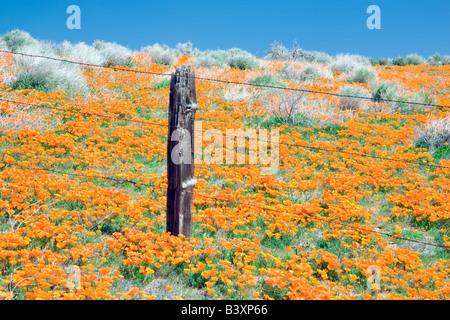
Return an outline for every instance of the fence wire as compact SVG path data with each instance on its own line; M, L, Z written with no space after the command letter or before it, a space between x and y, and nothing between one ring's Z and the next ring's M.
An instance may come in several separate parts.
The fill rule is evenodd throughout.
M372 97L365 97L350 95L346 95L322 91L297 88L258 84L254 84L246 82L231 81L202 77L194 76L196 80L208 81L221 83L255 87L276 89L334 96L375 101ZM40 55L29 54L9 51L4 50L0 50L0 53L4 53L51 60L79 65L89 67L108 69L119 71L160 76L172 76L172 74L133 69L121 67L105 66ZM161 124L100 114L74 110L69 110L53 106L18 101L10 99L0 98L0 101L37 107L42 107L60 111L101 118L111 119L119 121L126 121L148 125L152 125L168 127L168 124ZM396 159L338 150L333 150L325 148L299 144L285 143L278 144L294 147L298 147L321 151L340 153L354 156L370 158L379 160L394 161L423 166L450 169L450 167L447 166ZM9 164L24 170L28 170L45 172L75 177L93 179L91 178L108 180L120 183L130 183L139 186L152 186L141 181L132 180L100 175L83 175L75 173L56 170L49 168L24 168L14 164ZM377 231L357 226L345 224L341 222L332 221L332 223L366 232L387 236L391 239L413 242L429 246L449 249L450 246L439 245L396 235L381 231ZM212 200L252 207L267 211L280 212L272 208L259 206L249 202L222 199L204 194L195 194L199 197ZM444 105L436 105L428 103L423 103L390 99L377 99L377 102L389 102L425 106L445 108L450 108L450 106ZM320 219L304 213L295 213L311 219Z
M334 96L341 97L375 101L373 97L367 97L334 93L330 92L306 89L260 84L254 84L246 82L232 81L195 76L194 79L198 80L222 83L263 88L280 89L278 90L294 91ZM0 50L0 53L5 53L29 57L46 59L56 61L70 63L88 67L100 68L128 72L161 76L173 76L169 73L164 73L141 70L114 66L106 66L58 58L39 55L16 52L4 50ZM437 105L429 103L424 103L391 99L378 98L375 102L387 102L434 107L446 108L450 108L448 105ZM189 76L180 75L180 76L189 77Z

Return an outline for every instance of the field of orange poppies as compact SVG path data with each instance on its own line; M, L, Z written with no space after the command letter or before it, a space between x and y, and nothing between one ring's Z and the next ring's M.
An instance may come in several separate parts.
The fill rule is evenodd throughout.
M407 105L407 101L424 92L442 106L450 105L450 66L411 65L403 66L373 66L379 81L395 82L409 112L398 112L395 105L370 99L356 102L358 108L345 108L341 97L317 92L339 93L345 87L366 91L370 89L367 83L349 82L342 72L333 72L328 76L320 76L325 65L294 62L260 60L260 68L195 67L196 76L238 82L278 84L287 87L316 91L299 95L292 91L197 80L196 87L199 107L196 117L204 129L279 129L279 168L276 174L261 174L260 164L200 163L195 168L193 238L176 237L165 233L167 119L170 77L105 68L83 67L83 74L89 88L89 94L70 95L63 91L15 88L1 84L0 182L0 299L380 299L449 299L450 292L450 147L445 143L432 150L415 143L418 131L434 120L447 119L447 108ZM196 57L183 55L172 65L154 63L148 54L133 54L131 67L135 70L157 73L171 73L177 66L195 63ZM15 68L16 56L0 52L0 80ZM301 111L290 117L278 106L301 98ZM319 70L314 80L301 82L279 75L284 72L310 74Z

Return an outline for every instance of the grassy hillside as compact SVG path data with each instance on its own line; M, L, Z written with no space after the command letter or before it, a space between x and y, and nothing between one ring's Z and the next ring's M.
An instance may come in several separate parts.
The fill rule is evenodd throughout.
M162 45L147 46L138 53L116 44L99 41L93 44L52 44L36 40L16 30L0 40L0 49L97 64L110 68L85 67L58 61L0 53L0 98L24 103L0 102L0 299L416 299L448 299L450 291L450 146L450 125L447 107L425 107L413 103L450 105L450 67L446 56L435 55L426 61L410 56L408 64L380 61L347 54L332 56L274 45L264 60L239 49L200 52L189 44L179 44L175 50ZM197 163L193 236L189 239L165 234L167 114L170 77L148 73L170 73L181 64L192 64L198 77L302 89L369 98L363 99L197 80L196 85L199 108L196 117L202 124L203 131L232 129L279 130L279 170L274 174L262 174L260 164ZM124 72L125 67L147 73ZM204 150L211 142L203 141Z

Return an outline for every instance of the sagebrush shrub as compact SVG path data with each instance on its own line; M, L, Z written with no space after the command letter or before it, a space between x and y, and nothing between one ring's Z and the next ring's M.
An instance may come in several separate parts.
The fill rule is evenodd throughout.
M333 77L333 74L330 68L328 67L323 67L325 68L320 67L316 67L318 68L315 68L315 74L318 76L319 80L320 78L329 79Z
M340 95L343 95L339 98L340 100L340 105L339 105L342 110L360 110L362 106L367 99L362 99L357 97L362 97L367 98L371 95L365 90L360 88L354 87L343 87L339 92Z
M91 64L103 65L107 65L108 61L106 57L100 53L100 51L93 47L88 45L83 42L72 44L66 41L64 41L58 48L59 53L63 56L75 61L83 62Z
M395 105L392 103L383 100L396 100L398 97L399 88L396 83L384 81L380 83L375 85L372 85L371 90L372 102L381 103L377 105L375 110L379 112L383 111L387 111L387 108L392 111L394 111Z
M2 40L4 39L0 39L0 50L9 50L5 41Z
M437 53L432 56L429 57L427 61L430 65L435 66L439 66L446 65L450 64L450 55L443 56L438 53Z
M227 63L230 54L226 51L222 50L216 50L214 51L210 50L206 50L208 51L200 52L195 54L195 58L194 65L198 67L204 67L208 68L214 66L220 67L224 67L228 68L229 66Z
M307 51L301 48L296 44L295 44L292 50L291 50L293 58L296 61L304 61L311 62L313 59L313 57L310 52Z
M368 58L372 66L374 66L378 64L378 62L375 58L371 57Z
M198 67L202 67L209 68L213 66L221 66L220 62L216 59L210 55L203 55L196 57L194 62L194 66Z
M11 77L4 83L15 89L33 89L45 91L51 91L62 90L70 93L74 93L78 92L82 93L87 91L87 86L79 65L58 61L22 56L16 56L15 59L16 64L14 68L14 72ZM20 48L21 52L29 54L49 56L50 57L59 58L50 47L43 43L37 43Z
M364 83L368 84L377 81L378 77L376 72L374 69L370 68L363 68L365 69L359 69L347 80L352 83L354 82L357 83Z
M307 82L313 82L317 81L321 78L325 78L328 79L334 77L329 67L325 67L316 64L312 64L300 70L298 70L292 66L286 65L280 69L280 78L292 81Z
M264 59L268 60L281 61L286 61L293 60L293 55L290 50L285 47L282 45L276 42L274 42L271 46L271 47Z
M271 49L267 53L265 59L269 60L288 61L311 62L315 59L324 61L328 59L329 56L323 53L315 52L316 53L309 52L303 49L302 49L296 42L291 50L288 49L282 45L276 42L271 45Z
M323 52L311 51L308 53L312 56L311 57L312 62L320 64L324 64L329 65L333 61L333 57Z
M333 72L342 72L351 75L353 75L357 70L364 69L371 66L370 61L366 58L356 55L342 54L338 54L332 62L331 65Z
M309 66L305 68L301 71L299 80L303 81L307 81L310 80L311 82L315 82L320 80L320 78L332 78L332 72L327 68L323 68L317 65L309 65Z
M416 132L417 136L414 141L415 147L427 148L431 154L432 153L446 144L444 143L450 144L450 117L445 117L445 118L430 120L425 127L417 130Z
M106 63L112 65L126 66L130 64L130 59L132 52L131 50L114 42L107 42L99 40L96 40L93 45L94 48L98 50L101 55L106 59Z
M250 53L237 48L233 48L229 50L228 51L228 65L233 69L250 70L254 69L258 69L260 66L260 64L258 60L255 56Z
M141 49L141 52L145 53L150 55L152 59L152 62L155 63L163 65L173 65L177 59L178 55L166 45L161 45L157 43L151 46L148 46Z
M372 97L374 102L380 102L385 99L395 99L399 90L399 89L396 83L392 82L381 82L381 83L377 85L372 87Z
M394 59L393 58L392 64L398 66L405 66L407 64L406 61L403 57L398 57Z
M177 50L183 55L188 55L192 54L193 50L193 44L190 42L186 42L188 43L178 43L175 48Z
M264 74L248 80L248 82L255 85L268 86L286 87L286 85L278 79L272 75L270 74Z
M240 56L237 56L230 58L229 63L230 68L235 69L248 70L255 69L259 68L259 64L257 60L250 57Z
M381 83L372 87L372 100L375 102L381 102L384 104L380 106L378 111L382 111L384 106L388 107L390 112L396 112L404 114L408 114L416 111L419 106L409 102L421 103L430 104L436 104L438 101L427 92L421 92L415 93L409 96L405 96L401 94L401 90L397 83L393 82L381 82ZM396 100L394 101L385 101L387 100Z
M408 54L410 55L406 56L406 64L409 65L418 65L423 64L425 63L425 59L422 57L416 54Z
M278 91L276 94L274 91L274 95L270 95L270 99L266 98L262 99L263 103L268 106L268 110L277 121L281 123L287 123L291 125L295 126L302 122L306 121L309 117L305 117L306 113L303 107L303 103L306 97L305 93L299 92L282 92Z
M1 40L2 39L6 46L9 51L18 51L22 48L26 46L32 45L37 43L38 41L31 36L28 32L26 32L16 29L2 36Z
M379 58L378 63L378 64L382 66L390 65L392 64L392 60L390 58L386 58L383 57Z
M316 72L316 68L312 67L313 66L309 66L305 68L301 71L305 74L308 75L314 75L318 74Z

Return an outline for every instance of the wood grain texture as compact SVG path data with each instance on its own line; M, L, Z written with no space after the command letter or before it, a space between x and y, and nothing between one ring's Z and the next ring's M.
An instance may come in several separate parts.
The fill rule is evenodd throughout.
M195 85L195 74L190 66L182 65L176 69L172 75L170 87L169 118L169 123L167 153L167 175L168 179L167 200L167 225L166 231L174 235L182 234L187 237L192 237L193 214L192 210L193 192L196 181L194 173L194 132L195 114L198 107L196 98Z

